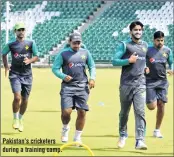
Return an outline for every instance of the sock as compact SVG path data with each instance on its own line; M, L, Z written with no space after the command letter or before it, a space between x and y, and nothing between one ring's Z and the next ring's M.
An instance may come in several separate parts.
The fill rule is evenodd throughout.
M66 129L70 128L69 127L69 125L67 124L63 124L63 128Z
M19 119L21 120L23 116L23 114L22 116L19 112Z
M74 139L80 139L81 137L82 131L80 131L76 130L75 133Z
M17 112L15 113L13 113L13 118L15 119L19 119L19 113Z
M161 130L160 129L156 129L153 131L157 132Z

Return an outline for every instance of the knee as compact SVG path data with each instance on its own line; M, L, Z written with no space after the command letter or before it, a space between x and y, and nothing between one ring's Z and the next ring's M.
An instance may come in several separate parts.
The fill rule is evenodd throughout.
M164 108L164 104L163 101L158 101L157 106L158 109L163 109Z
M71 113L65 110L63 111L62 112L62 117L65 118L69 118Z
M23 98L22 96L22 103L20 104L27 104L28 102L28 98Z
M17 103L19 103L21 99L21 96L19 95L15 96L14 97L14 101Z
M86 112L85 110L78 109L77 113L78 111L78 117L81 118L85 118Z
M154 110L156 108L156 104L154 103L149 103L151 104L147 104L147 108L150 110Z

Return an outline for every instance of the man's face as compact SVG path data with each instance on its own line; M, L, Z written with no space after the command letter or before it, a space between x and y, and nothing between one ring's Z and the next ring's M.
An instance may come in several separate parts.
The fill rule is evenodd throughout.
M17 38L21 39L25 37L25 28L21 28L16 30L15 31Z
M140 25L136 25L132 30L131 32L130 30L130 33L132 37L133 38L137 40L138 40L142 37L143 31L141 26Z
M156 48L161 49L163 47L164 43L164 38L158 38L154 39L154 44Z
M71 47L74 51L78 51L81 45L81 42L79 41L70 41L70 45Z

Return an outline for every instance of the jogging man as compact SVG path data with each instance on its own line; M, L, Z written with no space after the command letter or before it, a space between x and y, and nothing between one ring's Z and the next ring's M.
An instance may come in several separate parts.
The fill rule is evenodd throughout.
M81 43L82 41L81 34L77 33L73 33L70 37L70 47L64 49L59 53L58 54L53 64L52 70L55 75L59 78L63 80L61 85L61 89L60 93L61 97L61 111L62 109L61 116L62 124L63 124L61 140L63 142L67 142L68 140L68 134L70 129L69 124L71 116L72 110L72 109L76 108L77 110L76 129L74 137L74 141L82 143L81 142L81 136L85 123L85 117L86 113L89 109L87 103L89 92L89 88L94 88L95 84L95 77L96 73L94 61L89 51L85 49L81 48ZM89 69L90 77L89 82L86 74L86 70L85 66L87 65ZM62 67L62 73L60 70Z
M143 25L140 21L135 21L130 24L129 29L130 27L130 33L131 37L132 38L127 41L121 42L117 48L113 60L113 66L122 66L122 71L120 83L120 96L121 110L119 114L119 133L120 137L118 143L118 147L122 149L125 145L126 138L128 137L127 130L127 124L129 113L131 106L132 102L133 103L134 109L136 130L135 128L136 136L136 141L135 148L138 149L142 149L146 151L147 147L144 142L144 137L146 124L145 117L145 99L146 93L145 78L144 74L146 65L146 57L147 47L148 49L147 43L141 40L142 35L143 31Z
M164 45L164 33L160 31L158 31L154 33L154 45L148 48L147 56L146 61L148 66L150 70L150 73L146 75L146 83L147 87L146 94L147 101L146 99L147 106L149 110L154 110L157 105L156 125L153 134L154 137L161 138L163 137L160 131L160 127L163 119L165 103L167 103L167 99L168 87L169 85L167 80L166 71L166 65L168 62L170 70L168 72L169 74L173 74L173 55L171 49L170 49Z
M7 76L9 70L9 78L11 85L12 91L14 94L14 99L12 104L13 110L13 117L14 117L12 126L14 129L18 129L21 133L24 129L23 124L23 116L27 108L28 100L30 93L32 85L32 74L31 63L37 62L38 58L38 51L36 45L34 41L25 39L25 27L24 23L18 23L14 26L14 30L16 37L16 39L7 43L2 51L3 65L4 63L5 72L5 76ZM12 58L11 67L8 66L7 57L7 55L10 51L11 53Z

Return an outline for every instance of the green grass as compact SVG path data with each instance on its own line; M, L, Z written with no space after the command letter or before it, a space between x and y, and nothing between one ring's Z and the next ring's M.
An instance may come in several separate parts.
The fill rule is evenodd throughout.
M134 137L135 133L134 114L132 108L130 113L128 125L128 131L129 137L127 140L125 148L121 150L117 149L118 133L118 126L119 124L118 117L120 109L119 98L119 90L120 69L97 69L96 87L92 89L88 103L90 107L90 110L87 114L87 119L82 138L84 144L88 145L96 156L155 156L160 155L164 156L169 155L173 155L173 77L168 78L170 83L168 96L170 101L166 104L165 113L166 112L161 130L164 136L164 139L156 139L151 136L154 129L156 118L156 111L150 111L146 109L147 130L146 135L146 143L148 146L148 151L139 151L134 149L135 141ZM21 133L12 129L12 108L11 104L13 97L8 79L4 77L4 69L1 69L1 138L25 139L29 139L29 140L37 138L48 139L55 139L57 143L52 145L46 144L47 145L31 144L23 144L19 145L3 144L1 139L1 155L4 156L53 156L53 153L49 153L33 152L29 153L25 152L21 152L17 154L14 152L2 152L3 147L23 148L28 147L51 148L63 146L60 140L60 134L62 125L60 118L60 98L59 94L61 81L52 74L51 69L33 69L33 75L34 79L32 92L30 97L27 111L24 118L25 131ZM89 155L86 149L70 147L64 149L60 156L82 156ZM73 112L71 122L70 124L71 128L69 139L70 143L72 141L75 129L76 112ZM104 102L104 106L99 105L100 102Z

